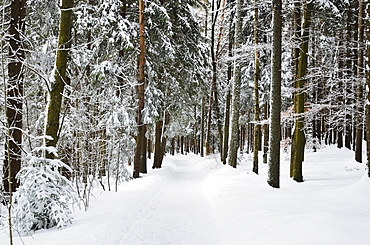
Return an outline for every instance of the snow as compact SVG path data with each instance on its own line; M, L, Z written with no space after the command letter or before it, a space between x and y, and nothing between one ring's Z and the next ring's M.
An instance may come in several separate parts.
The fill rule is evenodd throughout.
M368 244L368 228L370 224L370 180L367 176L365 164L355 163L353 151L328 146L315 153L307 151L304 166L305 183L296 183L289 178L289 162L287 153L282 153L281 180L281 189L273 189L266 182L268 165L260 163L260 175L256 175L252 172L251 155L243 154L237 169L221 164L217 155L202 158L192 154L187 155L167 156L164 161L162 169L151 170L144 177L121 185L118 192L104 192L92 199L88 211L75 210L73 223L62 230L54 229L38 231L34 235L21 237L25 245L63 245L67 244L76 245L120 244L125 245L158 244L242 244L340 244ZM7 230L4 228L0 233L0 244L8 244ZM21 240L17 237L14 244L22 244Z

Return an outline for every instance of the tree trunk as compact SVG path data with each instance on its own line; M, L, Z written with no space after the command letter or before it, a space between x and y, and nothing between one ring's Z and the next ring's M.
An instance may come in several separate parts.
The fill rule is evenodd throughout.
M145 157L143 157L143 145L145 141L145 128L143 124L142 112L144 108L144 103L145 99L144 95L145 91L145 51L146 53L145 46L145 37L144 8L144 0L139 0L139 29L140 45L139 68L139 74L138 89L137 87L138 93L138 104L137 119L138 133L136 139L136 146L135 153L134 166L133 177L137 179L142 168L142 164Z
M215 114L216 118L221 152L222 152L222 125L220 116L220 112L218 102L217 78L217 60L215 46L215 31L217 19L221 2L221 0L212 0L212 6L211 23L212 21L211 30L211 49L212 69L211 90L209 100L209 107L207 124L206 147L206 155L211 154L214 150L210 144L211 136L212 112L214 108Z
M163 120L159 120L156 122L155 129L155 149L154 154L153 169L162 167L161 166L162 152L162 136Z
M8 132L6 137L5 152L3 170L3 177L4 191L11 194L13 192L18 188L19 184L15 177L21 168L22 150L22 123L23 95L24 71L23 62L25 58L25 54L23 46L23 38L25 34L25 18L26 14L25 7L25 0L13 0L10 6L10 18L9 34L7 38L10 46L9 51L8 74L8 81L6 95L6 110L7 126Z
M368 176L370 179L370 92L367 93L366 110L366 133L367 153L367 160ZM367 15L366 24L366 40L368 44L370 43L370 22L369 18L370 14L370 7L368 3L368 0L366 0L365 3L365 7ZM366 51L366 66L370 68L370 45L368 45L367 44ZM368 89L369 92L370 90L370 70L366 68L366 82Z
M146 133L146 126L145 124L143 125L144 131L144 136L142 144L141 160L140 167L140 173L142 173L146 174L147 172L147 145L148 141L145 135Z
M232 62L230 61L228 62L227 79L228 83L227 87L226 96L225 109L224 124L223 145L223 152L221 161L225 164L227 159L228 151L229 134L230 126L230 114L231 100L232 98L231 93L232 69ZM233 55L232 49L233 49L234 36L234 32L233 23L234 16L230 16L229 33L228 53L228 57L231 59Z
M298 182L303 182L302 165L304 158L305 142L306 142L304 130L304 113L305 91L305 87L307 68L308 52L309 32L310 22L310 18L313 6L313 0L308 3L306 2L304 6L303 21L303 31L301 44L300 49L301 49L300 54L298 67L297 86L295 92L294 102L295 106L295 123L294 136L293 134L295 146L291 149L295 151L292 154L291 164L293 167L293 179Z
M356 92L357 92L356 101L357 99L356 108L356 129L355 146L356 144L355 151L355 161L362 163L362 152L363 130L364 109L363 94L364 93L363 88L364 68L364 51L365 47L364 42L364 20L365 8L364 10L365 5L364 0L360 0L359 6L358 23L358 50L357 75L358 75Z
M270 154L268 164L268 184L275 188L280 188L280 136L281 132L280 125L281 101L281 57L282 49L281 45L282 35L282 0L273 0L273 27L272 60L271 71L272 69L271 86L271 94L270 117L271 122L270 127L271 132L270 133L269 143L270 147Z
M300 0L294 0L293 24L294 34L293 32L294 38L294 39L297 43L301 41L300 39L301 37L301 4ZM293 86L294 91L297 87L298 68L299 60L300 49L301 48L297 47L293 49L293 59L294 69ZM293 135L291 139L291 159L293 159L293 154L296 150L294 148L296 144L295 141L294 132ZM293 161L290 161L290 177L293 177L293 169L294 171ZM296 109L296 104L294 103L295 99L295 92L293 92L293 102L294 112Z
M228 164L236 169L237 163L237 155L239 146L238 142L239 126L239 111L240 97L241 75L241 62L239 58L234 61L234 78L232 92L232 105L231 107L232 109L230 139L229 143L228 160ZM236 15L235 34L235 38L234 47L236 51L235 54L240 54L240 50L242 39L241 37L242 33L242 15L241 11L242 5L242 0L236 0Z
M206 143L205 142L204 135L205 137L205 100L203 96L202 100L201 111L201 123L200 142L200 153L201 157L204 157L204 147Z
M73 0L61 0L61 12L59 32L58 47L56 58L56 62L54 76L54 81L51 85L51 87L47 109L47 118L45 130L45 134L51 138L46 139L46 146L56 147L57 146L59 127L59 123L62 100L63 99L62 95L64 90L65 84L68 84L68 79L66 75L68 56L69 51L71 47L71 36L73 8ZM50 153L46 153L46 158L55 158L54 154Z
M260 73L259 52L258 47L259 43L258 24L258 0L254 0L254 34L255 56L255 60L254 83L254 122L253 147L253 172L258 174L258 155L260 143L261 133L260 117L259 98L259 87Z
M351 112L347 109L351 106L352 102L350 98L352 93L351 83L352 83L351 77L352 78L353 77L352 60L351 52L352 48L352 30L351 26L352 20L352 11L350 7L346 11L347 18L346 21L346 67L347 75L346 73L345 92L345 146L346 148L351 149L352 139L352 117Z
M268 103L266 102L264 106L264 118L265 122L263 126L263 135L264 139L263 148L263 163L267 164L268 160L268 156L269 144L269 125L266 123L268 119Z

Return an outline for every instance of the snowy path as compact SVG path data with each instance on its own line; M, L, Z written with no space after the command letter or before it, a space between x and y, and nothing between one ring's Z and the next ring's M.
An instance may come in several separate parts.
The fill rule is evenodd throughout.
M167 180L165 184L161 186L160 192L147 205L148 207L141 213L136 222L128 231L125 235L126 239L123 240L121 244L133 244L131 245L141 244L221 244L217 224L214 213L202 187L204 176L202 169L198 168L188 160L184 159L176 162L171 175Z
M15 238L14 245L147 245L165 245L169 244L182 245L264 245L268 244L281 245L288 245L298 241L299 245L345 245L349 244L364 245L369 244L370 204L370 181L366 173L366 165L354 162L352 150L327 147L315 153L307 153L305 165L305 183L296 183L289 178L289 162L286 155L282 155L281 178L281 189L273 189L266 183L267 175L267 164L260 164L260 176L252 173L251 155L242 156L237 169L221 164L217 155L202 158L192 154L186 155L166 156L162 169L148 169L149 173L141 178L122 184L117 192L109 191L98 193L92 198L88 211L75 210L73 223L63 230L53 229L38 231L34 235ZM0 245L9 244L6 229L0 227ZM152 165L149 160L148 167Z

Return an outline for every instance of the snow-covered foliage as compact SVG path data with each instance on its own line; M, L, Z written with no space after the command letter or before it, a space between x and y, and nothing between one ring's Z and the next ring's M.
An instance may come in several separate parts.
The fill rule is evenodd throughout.
M37 148L28 156L25 164L17 176L20 186L14 196L13 221L13 226L16 231L22 234L41 229L45 229L53 227L63 228L71 222L72 218L71 205L77 203L78 199L71 182L61 173L66 172L72 172L72 169L58 159L53 160L42 157L42 151L49 150L48 148Z

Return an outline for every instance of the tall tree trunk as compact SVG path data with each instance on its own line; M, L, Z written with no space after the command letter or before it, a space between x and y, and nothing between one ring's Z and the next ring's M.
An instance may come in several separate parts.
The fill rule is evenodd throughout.
M313 1L305 3L304 7L303 18L303 31L301 44L300 49L300 54L298 67L297 86L295 92L294 100L295 108L295 123L294 136L293 134L295 144L292 148L293 152L291 161L292 161L291 165L293 166L293 179L298 182L303 182L302 165L304 158L305 142L306 142L304 130L304 117L305 87L307 68L308 52L309 34L310 22L310 18L313 7Z
M364 32L365 28L364 25L365 5L364 0L360 0L359 3L358 26L358 47L357 72L358 80L357 78L356 101L357 99L356 108L356 129L355 146L356 144L355 151L355 161L362 163L362 150L363 132L363 128L364 124L363 123L364 115L363 88L364 68L364 51L365 47L364 42Z
M294 0L293 24L293 28L294 34L293 32L295 42L300 43L301 33L301 4L300 0ZM293 85L293 89L296 89L297 85L298 69L299 59L300 49L301 48L297 47L293 49L293 60L294 70ZM291 160L293 157L293 153L295 152L294 148L296 144L295 143L295 139L296 138L292 137L291 141ZM293 177L293 172L294 166L292 165L294 161L290 161L290 177ZM296 104L294 103L295 99L295 93L293 92L293 103L294 108L293 110L295 111Z
M240 57L234 61L234 78L232 92L232 110L230 136L228 156L228 164L236 169L237 163L237 156L239 145L238 141L239 129L239 111L240 97L241 75L241 64ZM241 37L242 33L242 12L241 14L242 2L244 0L236 0L236 13L235 34L235 38L234 47L236 51L235 54L240 54L240 51L242 39Z
M138 133L136 139L136 146L135 153L134 166L133 177L138 179L144 160L143 151L145 140L145 127L143 123L142 112L144 108L144 103L145 99L144 95L145 91L145 54L146 50L145 43L145 37L144 8L144 0L139 0L139 32L140 44L139 67L139 74L138 89L137 87L138 93L138 104L137 119Z
M221 0L212 0L211 29L211 48L212 69L211 90L209 100L209 107L207 125L206 148L206 155L212 154L213 150L210 143L211 137L212 111L215 110L215 114L219 136L219 140L221 152L222 152L222 126L219 106L218 103L217 75L217 57L215 47L216 40L215 39L215 31L217 19L221 2Z
M338 64L338 76L339 82L338 86L341 90L343 88L344 72L343 74L344 62L344 44L342 40L341 41L340 39L339 43ZM337 123L338 136L337 147L342 149L343 145L344 118L340 117ZM338 96L337 100L338 104L338 109L334 110L338 113L343 108L344 102L344 98L343 93L339 93ZM345 37L343 30L341 30L339 35L340 35L341 40L342 39Z
M223 152L221 161L225 164L227 159L228 151L229 134L230 126L230 114L231 100L232 98L231 93L232 69L232 61L228 62L227 79L228 83L227 87L226 96L225 109L224 124L223 145ZM232 49L233 51L234 33L234 29L233 24L234 18L233 14L230 18L229 29L229 35L228 52L228 56L231 60L233 55Z
M7 37L9 44L8 80L6 95L6 113L8 133L6 137L5 152L5 156L3 168L3 177L4 191L10 194L18 188L19 184L15 178L21 167L22 149L21 151L22 139L22 121L23 97L24 93L23 91L24 69L23 64L25 57L23 45L23 39L25 32L25 19L26 13L25 6L26 0L13 0L10 6L10 18L9 34Z
M281 57L282 49L281 45L282 35L282 0L273 0L273 32L272 63L271 68L272 72L271 83L271 92L270 119L271 121L270 126L270 130L271 130L269 143L270 147L270 154L268 164L268 184L275 188L280 188L280 138L281 130L280 124L281 102Z
M369 71L370 63L370 44L369 46L370 40L370 19L369 21L370 13L370 5L368 4L368 0L366 0L365 3L365 7L367 15L366 22L366 39L367 43L366 50L366 58L367 56L366 63L367 68L366 71L366 82L368 89L369 92L370 90L370 69ZM366 133L367 153L367 160L368 176L370 179L370 92L367 93L366 110Z
M258 0L254 0L254 34L255 56L255 60L254 83L254 120L255 126L254 124L253 145L253 172L258 174L258 155L260 143L261 133L260 117L259 98L259 88L260 72L259 49L258 44L259 46L258 19Z
M346 11L346 18L347 16L346 23L346 67L347 75L346 73L345 92L345 146L346 148L351 149L352 139L352 120L351 111L347 109L350 107L352 102L351 98L352 90L351 86L353 74L352 67L353 67L352 63L351 49L352 51L352 30L351 26L352 18L352 14L351 5Z
M61 11L59 31L58 46L56 56L56 60L54 76L54 81L51 85L51 88L49 96L49 100L47 108L47 117L45 130L45 134L51 138L46 139L46 146L56 147L58 140L59 125L61 106L63 97L62 96L64 90L65 84L69 84L68 79L66 74L68 57L69 51L71 47L71 32L73 20L72 21L73 9L74 4L72 0L61 0ZM53 159L55 156L51 153L46 153L46 157Z

